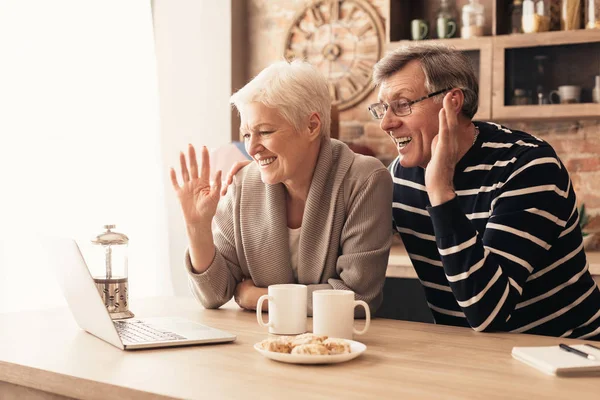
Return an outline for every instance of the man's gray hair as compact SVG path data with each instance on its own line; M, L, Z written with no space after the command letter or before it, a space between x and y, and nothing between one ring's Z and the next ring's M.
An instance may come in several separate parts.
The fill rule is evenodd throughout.
M243 113L244 106L252 102L259 102L270 108L277 109L281 116L295 127L297 131L308 125L308 117L315 112L319 114L321 119L321 135L329 137L330 133L331 109L331 99L326 79L318 69L305 61L294 60L290 62L284 61L273 63L262 71L241 89L231 96L230 103L236 107L240 113Z
M425 88L430 93L447 88L460 88L464 94L464 102L461 112L472 120L478 108L478 83L472 66L468 58L461 52L445 45L433 44L417 44L400 47L385 55L374 67L373 82L378 85L406 66L410 61L418 60L425 75ZM433 100L438 102L442 100L444 95L439 95Z

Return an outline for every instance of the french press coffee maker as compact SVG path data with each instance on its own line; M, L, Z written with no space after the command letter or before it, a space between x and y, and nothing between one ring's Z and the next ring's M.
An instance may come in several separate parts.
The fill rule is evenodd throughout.
M127 249L129 240L127 236L121 233L112 231L116 225L103 225L106 231L98 235L91 240L97 254L104 261L93 266L90 271L102 299L112 319L121 319L130 318L134 316L132 312L128 310L128 262Z

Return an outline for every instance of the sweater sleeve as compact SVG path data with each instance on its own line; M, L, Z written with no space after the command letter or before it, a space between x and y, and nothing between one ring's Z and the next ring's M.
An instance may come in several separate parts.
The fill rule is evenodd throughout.
M392 237L390 229L392 194L393 185L391 177L388 171L383 167L374 171L350 199L346 221L342 230L340 243L341 251L337 261L336 270L340 279L329 279L328 283L335 289L342 290L351 290L355 292L357 300L363 300L369 305L372 315L378 309L383 299L383 288L388 261ZM357 307L354 314L358 317L364 317L363 307Z
M502 329L517 305L522 294L522 288L536 267L540 269L552 245L569 219L576 210L575 198L567 171L551 148L546 146L527 150L522 155L504 181L496 184L497 188L479 188L479 195L492 196L490 216L483 232L477 232L463 211L458 197L438 206L428 208L433 223L437 246L441 257L444 270L454 296L462 309L471 327L477 331Z
M213 236L216 249L214 258L208 269L200 274L194 273L188 249L186 250L185 259L185 264L188 275L190 289L197 300L206 308L217 308L224 304L232 298L237 285L242 279L243 275L238 261L235 243L234 224L234 203L236 188L235 183L229 187L227 195L220 202L213 223Z

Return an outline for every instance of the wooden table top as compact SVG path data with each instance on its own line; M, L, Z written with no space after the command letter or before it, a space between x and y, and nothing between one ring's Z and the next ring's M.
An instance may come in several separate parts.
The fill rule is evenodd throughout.
M582 341L518 334L477 333L471 329L384 319L374 319L367 334L356 339L367 345L367 351L354 360L340 364L316 366L283 364L263 357L253 349L253 345L266 337L266 331L257 324L255 313L243 311L229 305L219 310L205 310L191 298L152 298L130 302L137 317L166 316L180 316L228 331L238 336L235 343L150 350L122 351L80 330L67 309L4 314L0 315L0 381L81 399L136 398L236 399L275 398L295 399L330 398L359 399L372 398L517 399L558 398L597 399L600 392L600 377L561 378L547 375L511 358L512 346L555 345L561 342L578 344Z

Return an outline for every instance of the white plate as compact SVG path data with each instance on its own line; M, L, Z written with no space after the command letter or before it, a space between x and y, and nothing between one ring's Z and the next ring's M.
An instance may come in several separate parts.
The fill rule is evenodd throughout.
M339 363L351 360L357 357L364 352L367 348L365 344L351 340L346 340L350 345L351 349L351 353L332 355L306 355L282 353L267 351L260 348L258 343L254 344L254 349L264 356L270 359L286 363L301 364L326 364Z

